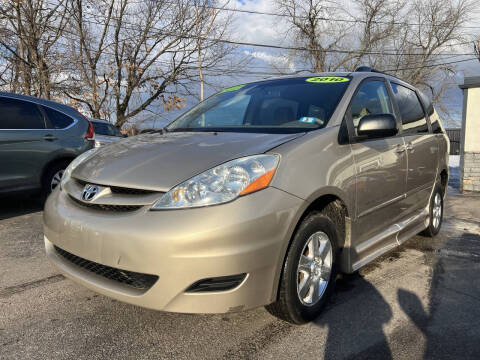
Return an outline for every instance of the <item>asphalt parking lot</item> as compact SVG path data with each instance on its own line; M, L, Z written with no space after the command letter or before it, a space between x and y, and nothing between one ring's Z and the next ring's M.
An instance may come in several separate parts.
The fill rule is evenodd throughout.
M243 358L281 359L294 357L303 359L338 358L372 359L377 358L417 359L424 358L480 358L480 210L480 196L458 194L454 188L450 188L442 231L434 240L418 236L354 274L339 279L336 293L322 315L313 323L300 327L287 324L275 319L262 308L228 315L192 315L155 312L119 302L96 294L64 278L44 259L41 202L37 200L12 198L1 199L0 222L0 359L92 359Z

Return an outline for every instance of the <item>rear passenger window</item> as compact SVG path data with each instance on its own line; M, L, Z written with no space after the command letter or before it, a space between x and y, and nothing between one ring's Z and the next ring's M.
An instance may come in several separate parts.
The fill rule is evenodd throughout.
M402 118L403 132L405 134L428 133L428 127L424 111L416 93L412 90L408 88L395 83L391 83L395 98L398 104L400 113Z
M43 106L43 109L47 115L48 118L51 124L51 128L58 129L63 129L69 126L73 123L73 119L66 115L50 108Z
M357 128L360 121L363 116L373 114L393 114L391 102L384 82L380 80L373 80L371 81L363 82L359 87L355 95L352 100L350 109L352 118L355 136L357 136Z
M44 129L45 125L44 120L36 104L26 101L7 98L0 98L0 129Z

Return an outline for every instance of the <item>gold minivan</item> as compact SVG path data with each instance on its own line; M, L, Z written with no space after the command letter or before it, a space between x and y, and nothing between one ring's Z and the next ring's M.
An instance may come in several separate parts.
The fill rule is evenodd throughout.
M45 204L44 229L46 252L52 263L69 278L95 291L132 304L163 311L195 313L221 313L238 311L265 305L272 314L292 323L304 323L316 317L332 292L338 272L351 273L420 232L430 236L437 235L442 222L443 204L448 178L448 141L438 116L428 98L412 86L392 76L372 71L360 71L349 73L323 73L312 76L282 78L239 85L223 90L191 109L158 133L139 135L82 154L66 169L60 185Z

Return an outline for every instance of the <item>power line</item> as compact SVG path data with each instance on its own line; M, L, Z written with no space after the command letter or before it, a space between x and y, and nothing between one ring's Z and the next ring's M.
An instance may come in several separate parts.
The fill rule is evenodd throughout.
M311 72L308 70L300 70L293 72L258 72L233 70L229 68L213 67L207 70L216 71L223 71L231 73L254 75L276 76L287 75L295 75L301 72ZM384 70L388 72L411 70L413 69L426 68L441 66L475 60L478 58L472 58L470 59L464 59L455 61L419 66L421 67L411 67L400 69L396 69ZM474 55L472 54L452 54L441 53L437 54L434 54L439 56L456 57L468 55ZM166 65L172 64L168 61L164 61L157 59L154 63ZM252 69L269 69L269 67L253 66L248 67ZM102 62L96 62L100 65L110 66L114 63ZM93 49L87 46L85 50L93 51L97 51L97 49ZM84 65L90 66L87 61L84 60L80 62ZM66 44L58 41L59 44L63 46L71 46L71 44ZM103 50L104 53L110 55L114 55L114 53ZM387 55L387 53L379 52L377 54ZM196 70L196 67L193 67L189 70ZM60 65L61 68L68 70L68 69ZM402 55L401 53L397 53L394 55ZM73 68L69 70L80 70ZM291 70L289 69L283 68L283 70ZM58 53L58 55L62 55L62 53ZM426 60L430 62L434 60ZM211 76L216 74L208 74ZM173 49L172 52L176 52Z
M303 47L296 47L267 44L263 44L237 41L222 39L211 39L197 35L181 34L173 32L169 32L153 27L153 29L158 30L159 34L163 34L167 36L175 36L181 39L202 39L226 43L234 45L271 48L276 49L281 49L305 51L313 51L314 49ZM331 49L324 52L349 54L370 55L399 56L426 56L422 53L408 53L396 52L374 51L349 50L343 49ZM227 69L218 67L213 67L208 70L228 71L231 73L250 75L269 76L288 75L294 75L307 70L301 70L291 73L258 72ZM409 67L401 69L393 69L385 71L403 71L415 69L436 67L441 66L475 60L475 58L453 61L426 65L415 67ZM455 57L459 56L476 55L472 53L436 53L429 56L450 56ZM98 21L83 20L90 23L107 26L115 26L112 24L105 24ZM157 59L154 63L165 64L170 64L170 62ZM129 23L123 19L118 19L127 24L136 25L136 27L131 29L138 30L138 24ZM78 37L79 35L66 29L62 30ZM71 46L71 44L66 44L58 42L62 46ZM82 60L82 64L89 66L88 62ZM114 55L114 53L108 53L104 48L103 52L110 55ZM87 47L86 49L92 51L97 51L97 49L92 49ZM110 63L102 63L105 65L113 65ZM171 52L178 52L175 49ZM256 68L252 66L249 68L253 69ZM191 68L192 71L197 68ZM180 51L188 51L186 50L177 50ZM216 74L208 74L212 76Z
M230 12L239 13L243 13L255 15L261 15L278 17L291 18L292 16L288 14L264 11L241 9L228 7L224 7L208 5L199 5L200 7L213 10ZM371 20L370 23L390 25L389 24L399 25L414 26L422 26L443 27L443 24L436 24L420 23L379 21ZM322 21L338 22L355 23L367 23L366 20L357 19L331 18L323 16L316 16L315 19ZM473 29L480 29L480 25L468 26L470 25L462 25L458 28ZM311 17L305 16L296 16L296 18L308 19ZM143 3L143 1L132 1L131 4L139 4ZM336 7L328 7L329 9L336 10L343 10ZM176 3L169 1L164 2L175 6Z
M392 52L376 51L365 51L361 49L352 50L342 49L319 49L304 47L287 46L281 45L236 41L232 40L211 38L199 35L184 34L167 31L153 26L151 29L158 31L161 35L177 37L183 39L203 40L234 45L266 48L286 50L297 51L319 51L329 53L351 54L372 55L399 56L424 56L424 53L401 53L390 50ZM247 10L241 10L229 8L209 6L203 6L201 7L219 10L241 11L242 12L276 15L275 13L259 12ZM82 20L88 23L110 27L116 27L112 23L106 24L99 21L94 17L95 21L86 19L85 15L92 17L94 16L90 14L85 14ZM124 24L131 25L135 27L128 27L124 26L125 29L138 30L138 23L129 22L122 18L111 16L112 20L120 20ZM477 55L474 53L442 53L429 54L435 56L447 55L464 56ZM464 43L446 44L442 46L454 46L467 44L471 42L462 42ZM341 19L335 19L323 18L321 19L332 21L345 21ZM183 50L184 52L196 51L194 50ZM359 20L347 20L350 21L359 22ZM132 2L135 3L142 3L140 2ZM71 34L78 35L70 32ZM174 4L172 1L170 4ZM276 14L282 16L282 14Z
M361 49L355 49L351 50L345 49L322 49L305 47L258 43L222 39L210 38L205 36L179 33L167 31L154 27L151 29L157 31L159 35L176 37L180 39L187 39L202 40L232 45L243 46L266 48L281 50L300 51L317 51L329 53L360 55L399 56L425 56L424 53L407 52L385 51L365 51ZM477 53L435 53L428 56L444 56L448 55L457 56L475 56ZM126 24L134 26L135 27L130 27L124 26L125 29L138 30L138 25L127 21L123 18L113 17L110 18L119 20ZM114 27L116 25L110 23L106 24L96 20L95 21L89 20L84 17L83 21L88 23L110 27ZM192 52L196 50L179 49L175 49L170 52ZM63 29L64 32L79 37L79 35L69 30ZM459 44L443 45L446 46L452 46L466 44L464 43L457 43ZM221 10L226 8L217 8ZM55 29L55 27L50 28Z
M232 69L227 69L218 67L214 67L210 70L226 71L232 73L236 72L239 73L255 75L273 75L271 76L280 75L293 75L309 70L300 70L293 73L283 72L273 73L275 72L261 72L239 71L232 71ZM385 70L388 71L402 71L421 68L427 68L446 65L451 64L464 62L473 60L477 60L477 58L470 59L465 59L454 61L435 64L425 65L418 67L410 67L402 69L397 69ZM386 55L393 55L397 56L406 55L412 55L407 53L388 53L379 51L381 52L366 52L365 55L369 54ZM476 55L474 54L457 54L439 53L437 54L430 54L433 55L440 56L455 57L469 55ZM155 62L161 64L168 65L172 64L170 62L157 59ZM113 63L98 62L98 64L109 66ZM86 50L93 51L97 52L97 49L93 49L89 47L86 47ZM61 45L66 46L70 46L73 44L67 44L57 41ZM80 36L73 32L66 30L66 32L76 36ZM105 51L105 48L103 52L110 55L114 55L114 53ZM82 64L89 66L88 62L82 60ZM250 68L255 69L255 68L260 69L263 67L257 66L258 67L250 66ZM267 47L271 45L261 44ZM354 50L348 53L356 53ZM195 70L197 68L191 68L191 70ZM240 44L239 42L235 42L233 43ZM173 53L177 50L172 50ZM288 69L282 68L286 71ZM93 22L99 24L101 23L95 22ZM417 55L423 55L422 53ZM432 61L431 59L426 61Z
M151 29L158 31L160 35L171 36L186 39L192 39L209 41L234 45L255 47L286 50L297 51L319 51L329 53L350 54L373 55L396 56L425 56L425 53L410 53L394 52L372 51L364 51L361 49L352 50L342 49L317 49L305 47L287 46L281 45L257 43L231 40L225 39L217 39L199 35L184 34L167 31L154 27ZM449 55L464 56L477 55L474 53L437 53L429 55L434 56ZM112 24L104 24L97 21L87 20L83 21L99 25L110 26L115 26ZM135 28L124 27L133 30L138 30L138 23ZM123 20L124 24L135 25L126 21Z
M212 76L219 75L213 72L214 70L229 71L232 76L233 74L240 75L248 75L271 76L285 76L298 75L303 72L310 73L314 73L313 71L304 69L291 72L287 73L287 72L282 73L278 72L258 71L240 70L236 70L216 68L212 68L205 71L205 75ZM467 62L471 61L478 60L477 58L471 58L467 59L452 61L432 64L419 66L415 66L403 68L395 68L384 70L383 71L387 73L390 72L412 70L427 68L437 67L459 63ZM64 68L63 70L75 71L79 69L73 68ZM188 70L195 70L197 69L192 67Z
M385 70L385 72L404 71L409 70L413 70L418 69L435 67L448 65L458 63L466 62L476 60L478 60L478 58L468 58L470 59L465 59L454 61L447 62L434 64L420 66L418 67L410 67L406 68L396 69Z
M291 18L292 16L288 14L284 14L272 12L260 11L222 7L206 6L205 7L220 11L225 11L243 13L259 15L273 16L278 17L284 17ZM426 26L441 27L445 25L440 24L435 25L433 24L401 22L376 21L374 20L370 22L372 23L389 25L390 24L398 25L415 26ZM317 16L315 19L323 21L341 22L354 23L366 23L366 20L354 19L332 19L332 18ZM471 26L461 25L463 26L458 26L459 28L480 29L480 26ZM296 16L299 18L307 19L310 17L304 16Z

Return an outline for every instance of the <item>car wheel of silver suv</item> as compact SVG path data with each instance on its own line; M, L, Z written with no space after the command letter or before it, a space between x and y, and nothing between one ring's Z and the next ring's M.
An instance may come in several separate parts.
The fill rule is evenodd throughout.
M434 190L430 201L429 212L429 222L428 227L421 234L428 237L432 237L438 234L440 230L442 224L443 216L443 193L442 188L437 184Z
M312 212L302 221L295 234L287 254L281 277L278 299L275 303L269 305L265 308L273 315L291 323L300 324L313 320L319 315L333 289L337 272L336 260L337 250L337 232L334 223L327 214L320 212Z
M60 161L53 164L48 167L45 172L42 179L42 192L44 196L47 196L60 184L61 178L65 169L68 165L70 161L64 160L66 161Z

